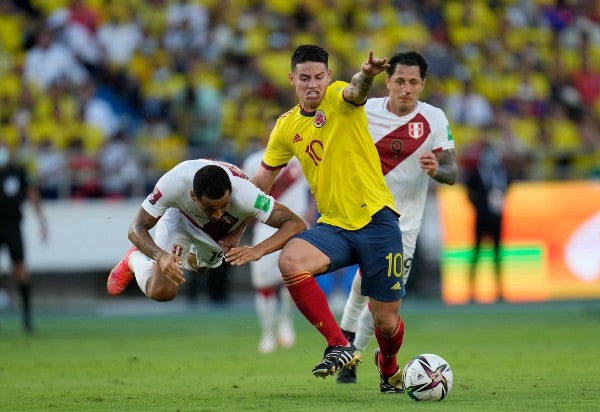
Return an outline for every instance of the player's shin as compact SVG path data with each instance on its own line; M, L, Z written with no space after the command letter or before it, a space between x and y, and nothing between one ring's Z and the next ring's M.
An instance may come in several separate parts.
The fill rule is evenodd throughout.
M358 323L358 328L355 336L354 343L355 346L359 351L364 352L366 348L374 336L374 327L373 318L370 310L368 306L365 306L360 316Z
M315 326L320 333L325 337L329 346L346 346L348 342L339 327L330 309L326 296L310 272L301 272L282 277L284 282L292 298L299 310L310 323Z
M357 333L359 322L359 318L368 301L368 297L364 296L360 293L361 287L361 278L358 269L353 280L351 289L347 301L346 301L342 317L340 322L340 326L344 332Z
M141 252L135 250L129 257L129 265L132 271L134 272L136 280L141 291L147 296L147 283L151 276L152 272L152 268L153 262Z
M396 356L403 342L404 330L404 323L401 317L399 317L397 327L391 335L386 335L376 327L374 329L376 338L379 346L380 352L378 361L380 370L385 376L390 376L396 373L398 369L398 365Z

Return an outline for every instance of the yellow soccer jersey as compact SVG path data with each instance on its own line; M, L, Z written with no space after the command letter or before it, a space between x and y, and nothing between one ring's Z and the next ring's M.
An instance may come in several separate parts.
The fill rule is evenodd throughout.
M279 117L270 137L262 162L267 168L276 169L285 166L292 156L297 156L317 202L321 222L350 230L360 229L370 222L371 216L386 206L395 211L394 199L384 180L377 151L369 134L367 120L363 106L358 107L344 100L342 96L342 91L348 83L337 80L327 88L325 96L315 113L304 113L298 105Z

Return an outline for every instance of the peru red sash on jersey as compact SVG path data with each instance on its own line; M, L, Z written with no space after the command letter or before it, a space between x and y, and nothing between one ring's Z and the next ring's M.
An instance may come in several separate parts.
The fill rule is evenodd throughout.
M409 156L413 153L425 142L427 137L430 133L430 126L426 119L421 114L417 114L413 119L383 137L375 144L380 157L383 174L385 175L396 167Z
M290 187L300 178L301 178L303 173L300 167L296 164L291 163L281 171L274 182L270 192L270 195L274 197L275 199L279 199L284 192Z

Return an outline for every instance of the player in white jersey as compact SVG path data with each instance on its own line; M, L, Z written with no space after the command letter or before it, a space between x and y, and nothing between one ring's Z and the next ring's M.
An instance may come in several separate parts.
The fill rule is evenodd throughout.
M203 159L183 161L159 178L153 191L143 202L129 229L128 236L134 245L111 271L107 281L107 292L112 295L120 294L134 277L143 293L156 301L169 301L175 298L181 285L185 280L183 269L202 271L219 266L224 258L228 262L238 265L253 261L282 248L289 239L306 228L304 221L290 210L256 187L240 169L231 164ZM252 217L278 229L272 236L253 246L239 246L243 231ZM154 227L154 235L149 234Z
M385 98L369 98L364 108L368 118L369 130L378 151L386 182L393 194L397 209L401 211L399 225L401 229L404 253L403 282L407 280L423 216L430 177L442 184L454 184L457 178L457 168L453 140L448 121L442 110L418 99L425 85L427 76L427 62L416 50L394 54L389 60L386 83L389 93ZM373 318L367 306L368 298L360 294L361 286L360 269L355 276L350 294L346 303L340 325L344 333L359 351L364 351L373 336ZM356 383L356 369L345 369L340 372L337 379L339 383ZM401 393L403 390L387 390L386 393Z
M277 342L284 347L291 347L295 342L295 334L292 316L293 305L288 291L284 284L278 264L279 251L250 263L252 282L255 292L255 306L261 330L261 336L258 347L259 353L272 353L277 347ZM311 209L310 190L299 163L296 158L292 159L276 178L270 193L277 201L282 203L299 216L308 220L308 214ZM264 153L264 149L250 154L245 160L242 166L244 171L251 176L255 174L259 167ZM273 234L274 228L257 221L253 228L252 244L257 244Z

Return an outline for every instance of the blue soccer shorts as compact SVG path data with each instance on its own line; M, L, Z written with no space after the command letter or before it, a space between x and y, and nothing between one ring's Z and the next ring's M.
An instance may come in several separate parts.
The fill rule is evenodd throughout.
M393 211L386 207L372 216L372 220L367 225L360 229L352 231L327 224L320 223L295 236L310 243L329 257L331 263L328 272L332 272L340 268L358 264L362 274L362 294L383 302L388 302L400 300L405 296L405 289L402 276L404 264L402 237L398 222L398 215Z

